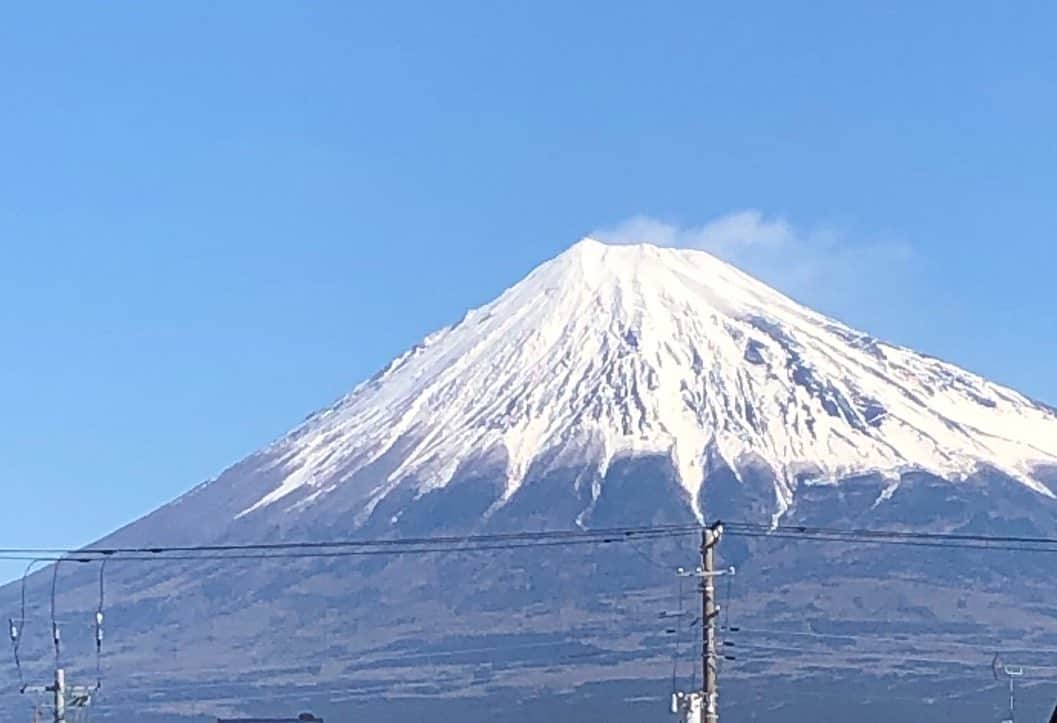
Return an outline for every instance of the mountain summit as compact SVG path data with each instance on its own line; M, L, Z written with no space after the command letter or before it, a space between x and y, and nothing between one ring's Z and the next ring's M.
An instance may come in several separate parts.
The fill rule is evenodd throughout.
M922 529L1042 537L1057 537L1057 416L1054 410L947 363L872 338L804 307L705 252L648 246L608 246L586 238L450 328L438 331L291 433L100 543L104 547L445 537L544 529L685 523L704 518L835 528ZM627 539L615 544L463 552L455 546L434 553L307 557L208 555L109 558L105 571L107 619L115 622L105 661L116 720L144 719L138 677L150 670L152 710L176 717L203 712L183 701L210 699L223 710L270 712L252 702L277 690L332 704L327 719L420 720L419 697L447 706L443 719L484 720L512 700L581 700L598 686L613 686L590 700L613 714L572 708L519 720L653 720L670 683L671 640L658 641L658 611L683 608L672 570L695 561L697 539ZM1026 650L1052 646L1052 567L1047 555L981 559L982 551L919 550L912 556L885 545L831 545L728 534L719 551L724 564L738 565L737 619L810 637L803 655L749 655L743 682L745 720L763 698L797 702L805 720L820 718L813 691L826 684L884 695L890 680L907 678L907 654L938 667L923 689L929 695L956 679L947 661L964 660L963 688L975 690L987 661L966 658L1002 639ZM100 603L102 572L89 565L62 564L0 591L0 608L91 620ZM21 652L26 665L51 664L51 638L37 634ZM865 657L877 632L898 636L888 658ZM65 638L67 650L91 650L87 626ZM639 708L630 707L628 681L638 681ZM918 706L906 719L924 719L935 711ZM357 714L333 694L359 700ZM891 718L887 704L865 713Z
M1057 463L1057 415L1052 409L955 366L873 338L807 308L705 252L642 245L612 246L587 238L542 265L491 303L467 313L459 323L434 333L328 409L319 413L256 456L257 484L239 494L235 518L307 512L339 497L354 526L363 525L385 499L416 499L483 465L499 478L495 497L482 515L486 517L516 498L530 476L591 465L595 473L568 481L589 491L577 519L582 521L603 491L607 470L615 459L651 454L666 457L693 513L702 519L701 490L708 472L721 464L738 475L747 468L768 471L774 483L773 516L777 520L794 502L799 484L833 482L862 473L878 473L891 481L880 499L889 496L906 470L921 470L956 482L986 465L1009 476L1043 496L1054 496L1037 471Z

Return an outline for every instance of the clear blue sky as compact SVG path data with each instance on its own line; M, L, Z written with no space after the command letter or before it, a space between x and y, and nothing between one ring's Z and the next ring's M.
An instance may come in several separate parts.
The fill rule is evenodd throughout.
M0 450L4 491L0 545L80 544L146 512L258 447L342 393L428 332L487 300L581 235L640 213L688 228L746 208L791 225L824 273L809 283L782 275L783 264L760 262L760 275L818 307L880 336L941 356L1051 402L1057 402L1057 134L1057 6L1049 2L543 2L230 2L20 4L8 6L0 29ZM887 247L911 250L888 258Z

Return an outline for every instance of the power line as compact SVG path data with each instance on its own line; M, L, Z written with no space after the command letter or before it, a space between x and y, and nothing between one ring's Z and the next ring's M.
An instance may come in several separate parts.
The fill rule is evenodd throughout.
M743 642L739 640L731 646L741 649L750 648L763 648L789 651L796 650L804 654L818 653L831 657L874 657L908 659L891 647L880 650L826 646L822 643L814 647L791 648L773 645L769 643ZM933 648L943 652L956 652L963 649L968 653L980 654L984 647L979 644L937 641ZM1039 655L1054 656L1057 652L1053 650L1014 648L1002 648L1008 652L1020 655ZM904 644L912 641L900 641L893 639L846 636L857 642L873 643L890 641L894 643L903 642ZM1043 670L1057 670L1057 666L1023 666ZM814 638L811 634L804 633L799 635ZM824 640L829 636L818 636Z
M374 538L321 541L297 541L266 543L248 543L71 548L0 548L0 555L16 555L67 556L71 555L94 556L110 556L122 554L156 554L188 552L284 551L289 550L323 550L341 548L365 548L460 544L497 543L524 541L559 540L621 536L629 538L665 534L698 533L701 525L694 524L640 526L568 530L526 531L507 533L399 538Z
M10 620L10 635L12 642L12 652L18 675L20 690L25 690L26 684L20 654L20 649L26 622L26 586L25 581L36 565L47 561L40 559L31 559L23 572L20 599L20 614L17 624L14 620Z
M994 544L981 535L973 540L962 541L937 539L924 536L920 538L908 537L891 537L863 535L850 533L835 534L804 532L789 528L779 528L775 531L736 529L727 532L732 536L746 538L824 542L890 545L957 550L995 551L1045 553L1057 553L1057 539L1052 542L1014 545L1010 544Z
M251 543L63 548L0 548L0 559L44 563L66 560L89 563L103 557L120 557L125 560L139 561L163 557L170 560L248 559L322 557L392 554L427 554L443 552L514 549L537 546L576 544L600 544L671 537L700 532L701 525L689 524L522 532L472 535ZM846 529L806 526L772 526L743 522L723 522L729 535L750 538L821 542L864 543L959 549L1027 552L1057 552L1057 537L939 533L867 529Z
M941 658L908 656L890 652L876 653L865 651L839 651L831 649L806 650L802 648L764 644L747 643L736 646L745 650L772 653L782 653L796 656L801 659L814 656L824 656L826 662L835 663L849 661L855 659L880 660L927 665L950 665L976 668L981 664L977 661L972 661L964 659ZM784 656L767 658L772 662L789 662L790 658ZM981 659L989 657L985 655Z
M979 542L1038 544L1057 544L1057 537L994 535L962 533L944 533L921 531L908 531L853 528L849 529L794 525L772 527L768 525L740 522L728 522L723 523L726 528L767 532L806 534L824 534L856 537L921 539L962 542L974 541Z
M599 537L593 538L502 544L484 544L445 546L411 546L404 549L366 549L325 551L309 550L290 552L208 553L168 554L164 551L151 555L129 554L116 554L105 558L82 557L80 552L70 556L58 556L51 558L33 558L42 562L67 562L90 563L105 559L114 562L176 562L183 561L278 560L414 555L450 553L464 553L573 546L578 545L601 545L630 543L631 539L624 537ZM665 539L679 536L687 533L662 533L650 534L642 533L634 540ZM26 560L24 556L0 556L0 560Z
M522 532L472 535L252 543L64 548L0 548L0 560L16 560L48 562L64 559L85 562L104 557L121 556L125 559L138 560L164 555L169 559L182 559L175 554L185 553L199 559L211 559L205 554L268 553L279 558L278 552L298 557L321 556L314 553L330 551L345 557L363 549L364 554L385 554L384 550L410 548L412 552L456 551L462 547L479 549L515 549L519 542L526 546L550 542L572 543L584 541L616 542L618 538L641 540L700 532L701 525L689 524ZM773 526L735 521L722 523L730 535L751 538L794 539L822 542L860 542L960 549L1044 552L1057 552L1057 537L944 533L867 529L845 529L809 526Z
M53 548L0 548L0 559L29 560L26 577L37 564L53 562L51 587L51 619L57 666L60 653L56 614L56 588L60 562L101 563L97 615L96 667L98 691L101 679L101 620L105 594L103 567L108 562L188 562L250 560L283 560L467 553L587 545L629 544L632 551L658 567L665 567L635 543L675 538L702 532L701 524L688 524L570 530L530 531L501 534L261 543L108 547L71 549ZM832 528L803 526L770 526L736 522L723 524L729 535L747 538L854 544L904 545L950 549L1032 552L1057 552L1057 538ZM900 655L892 651L872 652L865 650L806 647L797 648L734 640L732 647L745 649L751 662L805 665L816 656L831 664L860 659L898 661L909 666L976 665L966 660ZM482 652L511 650L511 645L488 648L388 655L381 650L370 663L386 667L411 659L442 659ZM867 641L862 634L849 635L758 629L740 629L745 635L805 637L820 640ZM549 658L554 663L630 653L656 657L662 647L627 650L597 649ZM12 620L12 629L20 634L25 625L25 579L24 575L21 614L17 627ZM675 685L681 641L677 638L673 647L672 676ZM562 641L522 646L560 648ZM13 633L16 662L22 677L18 656L19 641ZM732 632L727 608L724 628ZM947 647L972 647L968 644L951 643ZM203 688L203 684L189 684L189 690Z
M774 628L762 628L734 626L725 629L734 634L751 636L756 635L767 637L786 637L807 638L821 640L860 642L889 642L903 645L914 642L912 638L921 636L915 633L908 633L904 635L877 633L822 633L814 631L806 631L786 630ZM944 646L962 646L979 650L982 644L978 641L970 642L950 642L944 641ZM1057 651L1037 651L1041 653L1057 655Z

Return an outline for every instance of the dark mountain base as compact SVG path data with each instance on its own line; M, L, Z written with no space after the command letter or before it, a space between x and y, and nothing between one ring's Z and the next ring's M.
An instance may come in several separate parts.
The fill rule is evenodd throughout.
M105 689L96 718L149 720L147 713L189 718L241 712L294 712L307 707L334 721L512 721L666 721L674 654L679 687L692 687L699 636L690 581L680 594L674 568L696 564L697 537L693 533L678 538L604 545L400 557L168 563L114 561L107 569ZM730 537L720 544L721 563L738 565L739 574L720 583L722 637L736 658L722 669L725 721L757 721L993 721L1006 698L991 676L990 659L998 651L1025 665L1050 665L1057 654L1057 598L1052 555ZM871 477L845 481L838 490L804 487L784 523L848 528L875 527L1040 535L1057 534L1054 504L994 474L956 485L925 475L909 475L885 501L877 502L887 482ZM664 467L640 460L611 467L605 489L587 515L597 525L685 522L693 517ZM497 488L479 476L457 488L420 499L422 514L408 514L400 535L547 528L544 493L562 487L546 477L486 526L450 515L446 528L429 528L427 520L448 507L486 509ZM90 622L98 597L96 568L64 562L58 578L56 607L64 626L64 660L75 683L94 681ZM29 682L47 681L52 659L48 640L49 570L30 578L24 661ZM767 517L768 478L727 474L713 487L759 517ZM1045 720L1055 692L1026 679L1020 721ZM0 700L5 719L24 717L27 700L11 694ZM18 617L18 585L0 592L3 609ZM560 507L570 516L583 498L573 492ZM660 612L681 610L686 617L661 620Z

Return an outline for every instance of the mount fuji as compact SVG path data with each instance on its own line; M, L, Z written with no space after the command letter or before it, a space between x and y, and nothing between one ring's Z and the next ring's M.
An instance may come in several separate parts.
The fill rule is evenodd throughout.
M773 526L795 524L1057 534L1057 410L946 362L884 342L816 313L705 252L642 245L612 246L585 238L458 322L427 337L337 402L215 478L98 543L109 546L362 538L734 519ZM656 696L673 651L658 652L656 615L672 598L671 567L693 561L693 546L662 542L616 551L500 552L483 560L455 553L431 560L243 562L125 563L108 570L111 631L106 665L114 677L165 676L154 714L180 717L208 711L262 707L262 688L279 685L304 691L304 700L336 706L333 685L378 720L411 720L425 698L461 717L497 698L525 704L502 720L550 720L554 708L524 701L589 701L613 719L662 720L664 705L635 702ZM746 571L731 604L743 617L815 637L798 655L765 656L729 674L743 686L732 703L749 721L753 692L807 676L826 686L867 679L879 694L903 683L892 636L916 635L898 648L939 659L928 674L970 680L957 646L1057 644L1047 627L1057 617L1043 561L909 558L871 545L852 550L734 540L721 553ZM94 574L65 564L58 579L60 609L91 610ZM50 574L27 582L31 607L45 607ZM135 697L116 685L114 711L131 711ZM859 640L866 635L887 635L883 655ZM7 587L0 602L15 607L19 587ZM625 692L614 709L613 681ZM882 657L862 672L866 653ZM588 650L590 663L568 662ZM836 651L824 638L843 635Z
M587 238L458 323L433 334L345 397L254 457L248 486L225 476L191 493L180 505L225 490L230 519L281 525L289 517L329 516L337 505L351 528L362 527L381 507L395 526L405 510L386 501L416 501L485 466L494 476L496 496L479 515L484 520L515 500L528 479L556 469L596 467L595 475L570 477L571 492L586 499L575 520L584 525L603 491L606 473L614 459L648 455L664 456L693 514L704 520L701 495L707 471L721 465L738 475L748 467L774 476L772 515L776 523L794 504L798 487L875 472L889 480L879 502L897 490L902 472L918 470L961 481L986 466L1004 473L1045 498L1053 499L1046 470L1057 465L1057 415L1052 408L944 362L877 340L809 310L706 253L649 246L609 246Z

